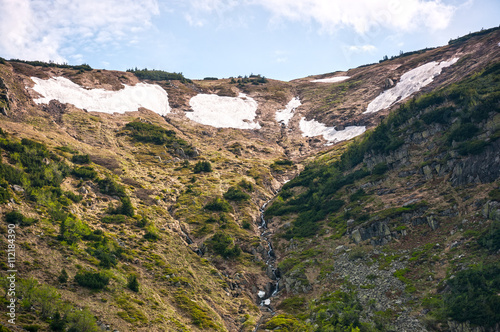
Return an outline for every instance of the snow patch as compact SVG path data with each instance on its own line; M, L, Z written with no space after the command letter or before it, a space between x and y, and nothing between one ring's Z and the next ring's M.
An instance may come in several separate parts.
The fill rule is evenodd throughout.
M285 109L280 110L276 111L275 117L277 122L281 122L285 124L285 126L288 126L289 121L291 120L294 114L295 109L299 107L301 104L300 99L297 97L293 97L287 105Z
M265 291L259 291L258 294L259 298L263 298L265 295Z
M189 103L194 112L187 112L186 116L190 119L198 123L219 128L256 129L262 128L257 122L253 122L256 116L257 102L252 98L240 93L238 97L232 97L220 96L213 94L199 94L191 98Z
M38 104L47 104L52 100L57 100L62 103L67 103L72 104L78 108L93 112L102 112L111 114L116 113L122 113L136 111L141 107L148 109L163 116L170 112L171 109L169 105L167 92L159 86L154 84L139 83L134 86L130 86L124 85L124 88L118 91L112 91L101 89L86 89L64 77L56 77L45 80L35 77L30 77L35 84L33 90L44 96L33 100Z
M327 127L326 125L315 120L308 121L303 117L299 123L299 127L303 133L302 134L303 137L312 137L322 135L324 139L328 141L327 145L330 145L334 143L350 139L360 135L366 131L366 126L349 126L342 130L336 130L335 127Z
M312 80L311 82L316 83L333 83L342 81L346 80L350 78L349 76L338 76L336 77L331 77L329 78Z
M439 75L443 68L450 66L457 62L459 58L453 58L453 59L439 63L434 61L425 64L411 70L402 75L400 80L395 87L385 91L375 98L368 106L364 114L377 112L390 106L397 102L405 99L425 86L431 83L434 77Z

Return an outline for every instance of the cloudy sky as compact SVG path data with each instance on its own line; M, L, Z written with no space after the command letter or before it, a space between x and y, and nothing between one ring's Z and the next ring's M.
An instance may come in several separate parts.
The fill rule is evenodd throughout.
M500 1L496 0L228 0L0 0L0 57L62 62L73 64L87 63L96 68L123 70L136 67L179 72L190 78L219 77L258 74L271 78L286 80L347 69L380 60L384 55L397 55L401 51L409 51L446 44L452 38L485 28L491 28L500 24Z

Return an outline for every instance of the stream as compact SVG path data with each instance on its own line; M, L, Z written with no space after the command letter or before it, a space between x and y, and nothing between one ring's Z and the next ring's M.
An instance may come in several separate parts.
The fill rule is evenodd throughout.
M260 209L260 223L259 228L261 232L260 237L267 245L266 251L267 255L265 264L267 265L266 274L271 280L265 285L263 290L259 290L258 295L260 302L261 310L264 309L274 315L274 310L271 305L271 298L279 293L280 289L280 283L281 275L279 270L276 266L276 257L270 238L272 234L269 230L264 215L264 211L270 200L266 201ZM254 331L256 332L260 325L259 321Z

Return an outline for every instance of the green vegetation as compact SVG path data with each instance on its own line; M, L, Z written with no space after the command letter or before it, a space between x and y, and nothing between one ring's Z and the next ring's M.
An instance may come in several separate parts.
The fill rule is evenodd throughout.
M500 266L498 263L490 265L474 267L457 273L454 278L448 280L450 291L444 295L444 302L448 316L457 321L461 322L470 321L472 324L480 326L491 327L500 321L500 298L498 295L500 292Z
M183 155L190 157L195 157L197 153L194 147L184 140L176 137L175 131L165 129L160 126L144 122L135 121L126 124L124 128L124 132L138 142L149 143L157 145L163 145L168 148L170 153L181 156Z
M497 252L500 248L500 221L493 221L492 223L484 232L478 239L478 243L483 247L493 252Z
M137 67L134 69L127 69L127 72L130 72L136 75L140 79L147 79L155 81L174 80L178 80L184 83L193 83L190 79L185 78L182 73L174 73L168 72L161 70L154 70L156 69L148 70L147 68L139 69Z
M175 293L174 297L176 304L189 315L191 319L193 324L202 329L209 329L222 330L214 321L209 315L210 311L207 309L202 308L199 304L191 299L192 297L185 290L179 289Z
M226 193L224 193L223 197L228 200L239 201L246 201L250 199L250 195L246 193L239 188L233 186L228 189Z
M43 319L44 321L49 323L50 327L53 331L81 331L98 332L99 330L94 317L87 308L81 310L66 302L61 300L61 296L56 288L52 286L44 284L40 284L35 278L21 279L16 280L17 284L16 294L18 306L17 313L21 315L31 313ZM2 281L2 286L4 290L8 289L8 284L5 278Z
M136 275L130 275L128 278L127 284L127 288L135 292L139 292L139 283Z
M39 221L38 220L34 218L30 218L26 217L20 212L16 210L15 210L5 214L4 219L6 223L12 224L16 224L20 226L30 226L35 223Z
M104 289L109 283L109 277L102 272L80 271L73 277L77 283L81 286L92 289L99 290Z
M210 162L208 161L198 161L195 165L193 171L194 173L211 172L212 172L212 167Z
M112 196L125 197L126 197L126 195L125 188L121 185L116 182L111 178L106 178L104 179L100 179L96 182L98 182L99 189L101 193Z
M92 180L96 179L98 174L97 173L92 166L83 166L82 167L78 167L73 169L71 174L77 178L84 180Z
M134 208L129 197L125 196L121 198L121 205L112 211L112 214L116 214L121 215L132 217L134 216Z
M239 246L233 243L233 239L229 235L222 232L218 232L212 236L209 240L207 244L215 253L220 255L225 258L232 258L237 257L241 254L241 250Z
M71 160L73 163L82 164L86 164L90 163L90 158L88 154L80 155L81 154L76 154L72 156Z
M10 62L14 62L23 63L33 66L45 67L58 68L62 68L73 69L81 71L91 71L92 69L88 64L74 65L69 65L66 63L60 64L53 62L33 61L29 61L17 59L11 59Z
M294 163L290 160L286 159L281 159L273 162L270 166L270 167L274 172L278 173L282 173L292 168L293 164Z
M219 197L217 197L211 201L204 206L204 209L212 211L223 212L228 212L232 211L232 208L230 204L225 200Z

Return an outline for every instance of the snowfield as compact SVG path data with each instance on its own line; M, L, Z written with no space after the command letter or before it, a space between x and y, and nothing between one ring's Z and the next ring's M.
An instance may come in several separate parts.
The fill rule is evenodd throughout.
M238 97L232 97L220 96L213 94L199 94L191 98L189 103L193 111L185 113L188 118L198 123L215 127L220 128L253 129L261 129L260 123L253 122L256 116L256 112L258 105L256 101L252 98L240 93Z
M275 118L278 123L282 122L283 123L284 123L287 127L289 122L293 117L296 108L298 108L301 104L300 99L297 97L293 97L287 105L285 109L280 110L276 111Z
M299 127L302 132L302 137L312 137L322 135L324 139L328 141L327 146L328 145L353 138L362 134L366 131L366 126L349 126L342 130L336 130L335 127L327 127L326 125L315 120L308 121L303 117L299 123Z
M401 76L400 81L392 88L385 91L378 96L368 105L367 110L362 114L373 113L389 107L397 102L405 99L425 86L431 83L434 77L440 74L443 68L450 66L457 62L459 58L454 58L448 61L443 61L439 63L434 61L420 66L407 72Z
M118 91L112 91L101 89L86 89L63 77L56 77L45 80L35 77L30 77L35 84L33 90L44 96L33 101L38 104L47 104L52 100L57 100L62 103L67 103L72 104L78 108L93 112L102 112L111 114L116 113L122 113L136 111L141 107L148 109L163 116L170 112L171 109L169 105L167 92L157 85L144 83L139 83L134 86L130 86L124 85L124 88Z
M333 77L329 78L312 80L311 82L316 83L331 83L340 82L346 80L350 78L349 76L336 76L338 77Z

